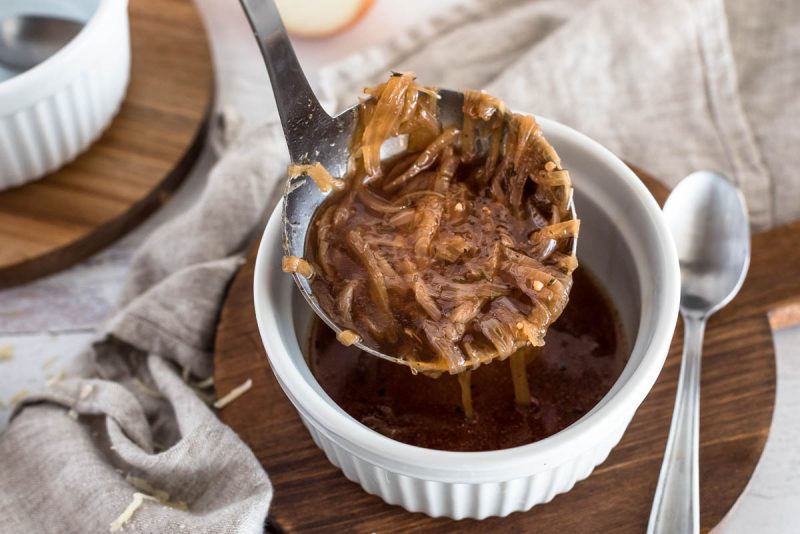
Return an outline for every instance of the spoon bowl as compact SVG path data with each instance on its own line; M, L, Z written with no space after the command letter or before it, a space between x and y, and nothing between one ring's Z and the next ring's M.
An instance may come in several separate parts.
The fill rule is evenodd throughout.
M744 201L740 191L720 174L712 171L698 171L690 175L675 188L664 206L664 212L673 235L679 256L682 279L681 307L687 312L710 315L728 303L738 291L742 284L749 265L750 252L749 225Z
M330 193L323 193L310 177L301 175L289 180L285 189L283 206L284 252L287 256L306 257L305 249L311 224L317 211ZM342 176L346 173L349 154L348 149L358 118L358 106L354 106L329 120L323 119L317 127L309 130L302 138L301 151L305 158L322 163L333 176ZM445 89L439 89L439 116L443 127L460 126L463 121L463 93ZM343 329L323 309L314 294L309 279L296 273L291 274L302 295L317 315L337 334ZM387 141L382 148L382 159L404 152L405 139L398 137ZM400 364L409 365L408 361L384 353L376 348L362 342L359 338L355 345L362 350L378 357ZM574 203L570 199L568 220L576 218ZM573 253L577 244L577 239L572 239Z
M0 20L0 65L15 71L23 72L41 63L56 53L77 35L84 28L84 23L77 21L63 18L32 15L17 15Z

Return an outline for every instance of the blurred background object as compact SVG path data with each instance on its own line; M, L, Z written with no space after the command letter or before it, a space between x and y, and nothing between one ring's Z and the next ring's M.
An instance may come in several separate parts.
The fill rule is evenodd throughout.
M346 30L362 18L373 4L373 0L276 0L278 7L287 30L291 35L301 37L323 37L339 33Z
M90 147L111 123L118 111L125 95L130 77L130 54L128 0L73 0L69 2L54 0L3 0L0 4L0 19L3 25L3 39L0 47L8 52L6 59L16 59L17 65L3 65L0 59L0 190L19 186L42 177L60 168ZM20 52L13 53L11 41L21 39L32 49L37 36L44 51L27 58L28 69L20 68L26 61ZM20 17L31 21L52 19L74 21L83 28L78 32L69 24L47 24L49 31L37 31L34 36L26 30L43 27L42 23L19 24ZM49 51L52 55L42 59ZM33 66L37 58L42 61Z

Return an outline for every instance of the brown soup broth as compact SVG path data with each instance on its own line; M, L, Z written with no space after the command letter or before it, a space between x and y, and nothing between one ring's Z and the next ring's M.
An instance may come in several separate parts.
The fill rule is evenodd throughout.
M484 365L472 372L471 387L475 418L465 418L457 376L445 374L437 378L412 374L408 368L372 356L356 348L341 345L327 326L317 319L312 328L310 343L310 363L312 371L321 386L338 405L354 418L370 428L398 441L426 448L456 451L482 451L503 449L535 442L558 432L576 421L593 408L611 388L621 373L627 358L627 347L617 313L606 293L585 268L579 267L575 272L569 303L561 316L547 331L544 347L533 349L528 357L527 373L532 399L530 407L522 408L515 403L509 360Z

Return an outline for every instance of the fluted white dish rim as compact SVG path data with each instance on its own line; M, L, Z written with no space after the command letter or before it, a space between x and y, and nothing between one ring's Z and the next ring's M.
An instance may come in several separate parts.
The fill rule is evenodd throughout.
M0 117L24 108L42 99L42 95L53 94L82 72L82 66L90 63L92 58L107 52L99 47L93 50L85 50L98 43L94 42L115 28L108 23L116 14L116 10L121 9L127 11L128 0L99 0L97 8L78 34L56 53L37 65L21 73L0 82ZM57 77L60 73L64 74L67 79Z
M546 135L568 139L613 170L614 175L644 209L652 224L647 234L658 244L659 263L664 270L655 290L657 296L646 321L642 321L631 356L641 353L641 360L624 383L615 385L611 393L581 419L553 435L537 442L513 448L482 452L457 452L421 448L396 441L370 429L349 416L338 411L309 384L294 364L282 337L274 315L290 311L274 309L269 301L267 287L267 262L275 261L276 239L282 239L280 203L275 209L264 232L258 251L254 275L254 300L257 323L273 372L295 407L324 436L352 454L395 473L437 482L454 483L498 482L515 479L558 467L591 449L609 434L624 428L655 382L663 366L673 334L678 312L680 289L680 277L676 250L660 208L639 178L613 153L587 136L561 123L536 116Z

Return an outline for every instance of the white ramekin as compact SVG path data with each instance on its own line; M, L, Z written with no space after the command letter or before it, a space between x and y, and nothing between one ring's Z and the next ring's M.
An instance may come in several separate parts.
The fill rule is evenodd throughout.
M570 172L574 183L578 215L582 219L579 257L612 293L631 346L630 358L619 380L595 408L571 426L539 442L510 449L486 452L451 452L414 447L383 436L352 419L327 396L310 373L303 354L309 309L294 287L291 278L281 271L281 205L274 211L263 236L257 257L254 285L255 310L262 339L274 373L316 443L347 478L360 484L365 490L407 510L457 519L499 516L528 509L572 488L608 456L654 383L664 363L677 319L680 280L677 256L662 215L654 199L630 169L603 146L567 127L547 119L539 119L544 131Z
M97 139L118 111L128 85L130 69L130 49L127 0L1 0L0 5L0 19L16 14L54 15L87 21L86 25L76 37L55 54L34 68L0 82L0 190L19 185L41 177L75 158Z

